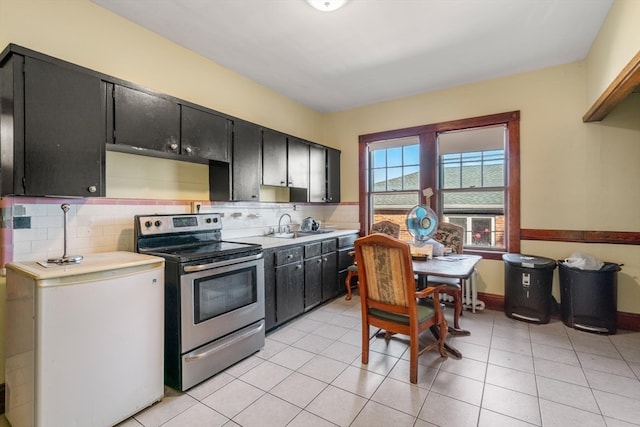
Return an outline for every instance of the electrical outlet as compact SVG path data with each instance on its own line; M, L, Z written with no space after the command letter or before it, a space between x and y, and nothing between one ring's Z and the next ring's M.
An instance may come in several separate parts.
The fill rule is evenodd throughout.
M202 207L202 203L200 202L191 202L191 213L200 213L201 207Z

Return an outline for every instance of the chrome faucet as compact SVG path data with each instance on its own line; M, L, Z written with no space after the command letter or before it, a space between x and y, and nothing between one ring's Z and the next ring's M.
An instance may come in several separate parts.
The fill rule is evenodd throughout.
M286 232L290 232L290 225L292 221L291 215L287 213L283 213L279 219L278 226L278 233L283 233L282 227L281 224L282 220L286 215L289 219L289 224L286 229Z

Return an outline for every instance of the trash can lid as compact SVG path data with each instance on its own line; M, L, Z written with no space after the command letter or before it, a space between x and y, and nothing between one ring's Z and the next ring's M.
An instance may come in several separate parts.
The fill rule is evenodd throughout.
M554 269L556 266L556 261L552 259L544 257L522 254L511 253L507 253L502 256L505 263L516 266L528 268L539 269Z

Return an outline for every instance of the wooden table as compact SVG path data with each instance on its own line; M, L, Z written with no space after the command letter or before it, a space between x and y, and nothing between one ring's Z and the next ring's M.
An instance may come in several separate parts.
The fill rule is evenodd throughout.
M418 282L420 288L426 287L427 276L435 276L453 278L470 281L471 288L475 291L475 274L474 276L475 267L482 257L477 255L458 254L446 256L435 257L429 260L413 260L413 267L414 273L418 275ZM445 343L446 349L454 356L460 358L461 354L458 350ZM449 327L449 331L454 335L469 335L469 332L464 330L457 330ZM439 334L437 328L431 328L433 334L437 339Z

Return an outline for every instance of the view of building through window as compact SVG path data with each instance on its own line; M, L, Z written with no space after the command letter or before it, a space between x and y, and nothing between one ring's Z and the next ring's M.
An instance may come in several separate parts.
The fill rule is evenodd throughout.
M504 249L506 245L505 238L505 154L506 126L492 126L437 134L437 168L436 197L439 197L440 219L460 225L465 229L464 246L472 248ZM420 166L420 139L416 136L368 143L369 157L369 188L371 224L386 219L402 226L400 239L407 240L413 239L406 229L405 218L411 208L425 201L421 198L420 173L429 173Z

